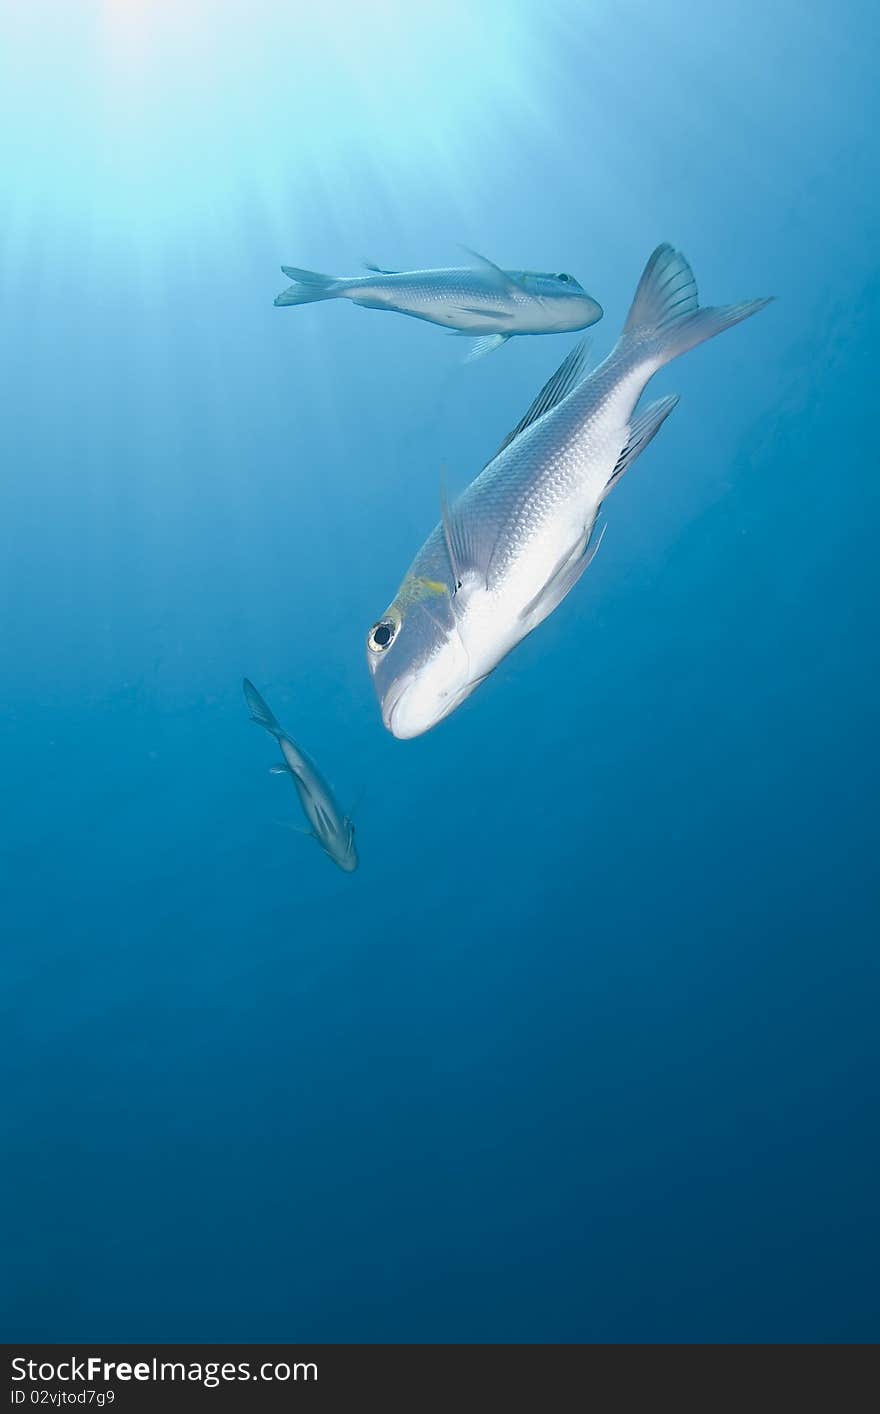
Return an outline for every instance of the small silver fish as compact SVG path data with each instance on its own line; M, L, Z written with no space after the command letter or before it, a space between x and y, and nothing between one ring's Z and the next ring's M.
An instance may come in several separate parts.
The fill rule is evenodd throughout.
M467 361L493 351L515 335L569 332L589 327L602 317L602 308L571 275L504 270L476 252L471 252L475 267L398 272L367 266L372 273L364 277L335 277L293 267L280 267L294 283L274 299L275 306L298 305L342 297L360 306L397 312L438 324L454 332L476 338Z
M765 307L767 299L719 308L699 307L695 280L685 257L667 245L659 246L647 263L620 339L606 360L584 377L585 350L582 343L565 360L499 450L451 508L443 504L441 520L418 553L389 609L367 634L367 657L385 726L398 739L422 735L457 708L511 650L561 603L583 574L599 545L593 530L602 501L652 439L679 399L668 396L636 412L636 405L649 379L666 363Z
M263 727L277 739L284 761L270 768L272 774L290 774L311 829L308 833L315 838L327 855L344 871L352 873L358 866L358 857L354 842L354 825L340 810L329 787L314 764L283 730L263 698L248 679L243 679L244 696L253 721Z

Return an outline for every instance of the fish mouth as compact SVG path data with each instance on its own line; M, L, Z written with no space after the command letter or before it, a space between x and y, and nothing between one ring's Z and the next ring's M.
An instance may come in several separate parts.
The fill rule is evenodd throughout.
M415 678L415 673L409 673L396 682L381 704L381 713L384 726L393 735L402 739L408 734L395 729L395 713L403 697Z
M591 295L585 294L578 299L580 307L578 314L580 322L578 327L583 328L589 327L603 318L605 310Z
M462 703L490 674L486 674L467 682L449 695L443 706L431 720L416 724L409 724L402 720L398 709L407 690L416 678L416 674L409 674L395 691L392 699L384 704L382 713L384 725L395 738L401 740L414 739L432 730L455 711Z

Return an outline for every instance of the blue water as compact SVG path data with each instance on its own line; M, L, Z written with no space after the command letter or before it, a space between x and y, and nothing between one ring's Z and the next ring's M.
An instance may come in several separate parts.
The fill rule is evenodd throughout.
M2 1328L6 1339L141 1341L868 1341L878 1335L877 485L878 174L877 7L857 0L738 0L723 10L691 0L310 3L32 3L3 9L0 230L0 514L3 1209ZM520 339L474 366L438 328L342 303L274 310L282 263L353 273L363 258L401 268L458 262L462 242L511 267L572 271L605 306L596 355L614 341L645 259L661 239L683 248L710 303L777 294L772 308L663 371L651 393L680 392L682 404L610 501L602 550L576 592L449 721L418 741L395 742L380 725L363 642L437 515L441 477L465 486L572 344L572 337ZM362 869L349 877L277 821L301 824L289 783L268 775L274 745L246 719L240 678L247 673L356 812Z

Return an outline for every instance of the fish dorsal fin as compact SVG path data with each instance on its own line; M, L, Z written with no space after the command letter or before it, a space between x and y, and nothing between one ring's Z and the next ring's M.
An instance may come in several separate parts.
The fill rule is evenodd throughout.
M560 403L582 378L590 350L590 340L581 339L541 390L522 419L502 441L490 461L494 459L529 427L545 414Z
M489 277L499 288L507 293L516 292L520 293L527 292L519 280L512 274L478 252L466 246L461 247L476 263L476 268Z
M603 491L603 496L617 483L632 463L645 448L656 434L663 422L679 402L679 395L670 395L650 404L632 420L627 442Z
M383 275L393 275L400 274L400 271L387 269L380 267L372 262L364 261L363 265L366 270Z

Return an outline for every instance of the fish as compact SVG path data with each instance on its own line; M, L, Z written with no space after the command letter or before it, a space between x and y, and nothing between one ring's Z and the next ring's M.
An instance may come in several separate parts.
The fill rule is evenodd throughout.
M607 358L588 373L583 341L571 351L488 463L452 505L441 492L441 519L414 559L392 604L367 633L367 659L385 727L398 739L419 737L455 711L513 649L560 605L588 568L600 544L595 524L604 500L650 443L679 400L672 394L639 409L640 396L655 372L675 358L765 308L768 298L723 307L699 306L695 279L685 256L664 243L652 253L639 282L622 334Z
M297 746L280 725L266 702L251 682L246 677L243 681L244 696L253 722L261 726L277 740L284 761L270 767L271 774L291 776L310 828L307 834L314 838L334 863L345 872L352 872L358 868L358 856L354 840L355 826L339 807L330 788L315 765L301 748Z
M474 267L396 272L367 264L368 276L339 277L282 265L282 272L294 282L273 300L276 307L307 304L342 297L364 308L390 310L443 326L450 332L474 338L467 362L503 346L511 337L577 331L596 323L604 314L601 306L572 275L505 270L476 252L470 252Z

